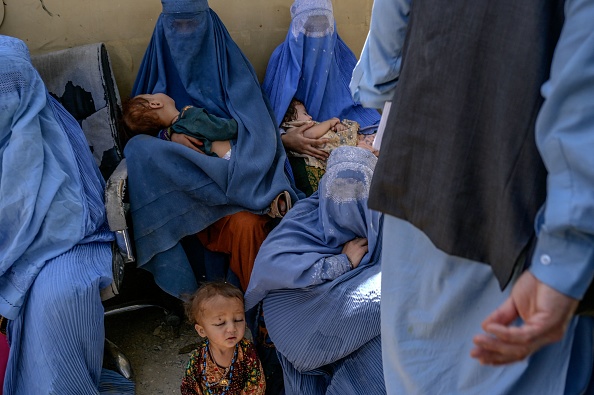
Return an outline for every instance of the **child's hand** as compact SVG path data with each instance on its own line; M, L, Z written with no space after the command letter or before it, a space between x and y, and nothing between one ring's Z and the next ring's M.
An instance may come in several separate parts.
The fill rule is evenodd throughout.
M344 244L342 251L343 254L347 255L353 269L357 267L360 263L365 254L368 252L368 242L367 238L356 238Z
M335 132L340 132L348 129L347 126L339 122L331 129Z
M202 142L196 138L180 133L172 133L171 137L171 141L181 144L197 152L204 154L204 152L198 147L203 147L203 142Z

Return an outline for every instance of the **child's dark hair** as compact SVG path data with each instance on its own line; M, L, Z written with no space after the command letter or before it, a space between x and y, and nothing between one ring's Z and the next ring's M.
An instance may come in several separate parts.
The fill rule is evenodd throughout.
M244 301L244 297L242 291L233 285L226 282L219 281L215 282L211 282L203 283L199 288L189 299L184 305L186 317L190 323L194 324L198 323L197 318L203 309L202 305L207 300L217 295L229 298L236 298L240 300L243 305Z
M304 105L302 102L296 99L292 99L292 100L285 114L282 122L284 123L294 121L297 119L297 111L296 106L299 105Z
M139 134L146 134L156 137L159 132L164 126L160 121L157 113L152 110L149 104L149 101L144 98L136 96L136 97L125 99L122 104L122 119L128 139Z

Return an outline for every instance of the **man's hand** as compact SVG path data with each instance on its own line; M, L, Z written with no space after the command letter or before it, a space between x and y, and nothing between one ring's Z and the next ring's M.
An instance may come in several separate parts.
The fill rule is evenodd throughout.
M310 128L315 123L312 122L298 127L291 128L284 134L281 137L284 147L289 150L302 154L306 154L325 161L328 158L329 154L317 148L318 147L323 145L329 141L326 139L312 139L304 136L304 131Z
M203 147L203 143L198 139L191 136L186 135L182 133L171 133L171 141L181 144L200 153L204 154L205 153L199 148Z
M493 365L500 365L520 361L547 344L561 340L572 317L578 305L578 301L561 293L541 282L529 272L525 271L520 277L514 286L508 299L497 309L483 321L482 326L486 334L476 335L473 340L476 346L471 352L471 356L479 360L482 364ZM511 326L518 317L524 321L521 326Z
M353 269L357 267L360 263L365 254L368 252L368 242L367 238L356 238L344 244L342 251L343 254L347 255Z

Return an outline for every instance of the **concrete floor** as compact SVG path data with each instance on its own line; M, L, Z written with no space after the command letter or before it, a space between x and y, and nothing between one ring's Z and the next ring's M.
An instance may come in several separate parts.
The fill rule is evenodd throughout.
M125 271L123 286L119 295L103 303L108 313L105 318L106 338L117 345L131 363L137 395L172 394L179 394L181 381L191 352L198 344L200 338L191 325L185 321L181 302L163 292L154 282L151 274L143 270L134 269L132 264ZM150 307L112 315L108 314L118 308L137 304L152 304L165 307ZM109 358L105 358L104 367L109 368Z
M179 394L181 382L190 353L197 345L199 338L192 326L185 322L178 326L173 326L167 323L167 317L163 310L158 308L147 308L105 318L106 335L109 340L116 344L130 361L133 371L137 395L172 394Z

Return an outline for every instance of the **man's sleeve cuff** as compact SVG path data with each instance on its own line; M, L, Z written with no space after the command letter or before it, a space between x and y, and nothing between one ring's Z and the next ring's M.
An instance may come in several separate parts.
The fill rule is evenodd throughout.
M594 276L594 241L592 237L569 231L560 236L546 233L543 229L538 237L537 244L531 262L530 271L537 279L560 292L573 298L581 300Z

